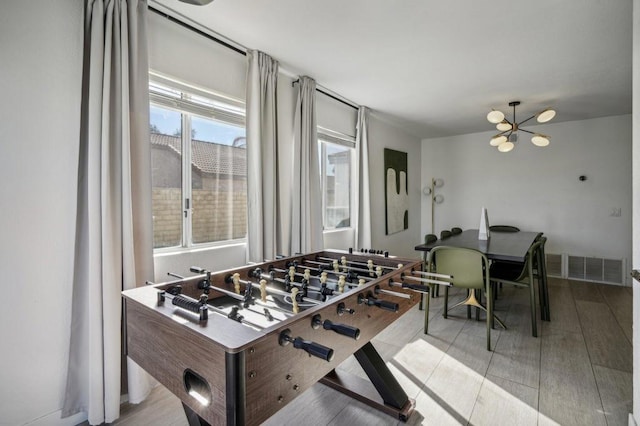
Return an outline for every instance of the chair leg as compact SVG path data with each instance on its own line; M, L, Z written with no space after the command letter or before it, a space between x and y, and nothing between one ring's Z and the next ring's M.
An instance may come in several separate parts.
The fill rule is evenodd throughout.
M538 255L539 253L539 258L538 263L539 267L538 273L539 291L541 300L544 300L544 306L541 302L541 314L542 320L550 321L550 312L549 305L548 288L547 275L545 259L544 250L540 249Z
M483 310L483 311L487 312L487 308L480 303L476 297L475 290L471 290L467 298L451 307L450 309L454 308L461 305L466 305L469 310L472 306L479 310ZM493 320L497 321L505 330L507 328L505 324L493 313L490 317L488 313L490 323L488 324L493 325ZM487 295L487 301L489 296Z
M447 285L444 289L444 307L443 316L446 320L447 317L448 307L448 287Z
M491 329L493 326L493 322L494 318L493 313L493 298L491 292L491 283L487 289L488 293L486 298L487 300L487 325L486 323L487 329L487 350L491 352Z
M429 308L430 300L429 300L431 296L430 294L426 294L424 298L425 302L424 315L424 334L428 334L428 330L429 312Z
M422 292L420 295L419 310L423 310L424 299L424 295ZM427 296L429 296L428 294Z
M538 337L537 330L536 309L535 286L534 281L532 276L530 276L530 300L531 312L532 330L532 334L534 337Z

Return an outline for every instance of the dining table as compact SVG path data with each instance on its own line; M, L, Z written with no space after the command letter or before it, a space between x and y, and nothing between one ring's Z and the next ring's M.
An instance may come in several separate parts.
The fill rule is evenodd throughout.
M427 244L420 244L413 248L417 251L429 252L433 248L440 246L448 246L478 250L482 253L491 261L506 261L524 263L529 249L534 242L543 233L539 232L524 231L512 232L490 232L488 239L479 239L479 229L466 229L462 233ZM539 280L539 295L541 315L541 320L550 321L550 316L547 280L543 273Z

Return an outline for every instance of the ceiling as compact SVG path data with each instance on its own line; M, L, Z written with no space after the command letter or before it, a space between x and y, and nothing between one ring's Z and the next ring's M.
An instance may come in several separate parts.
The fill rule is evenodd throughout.
M294 74L309 75L321 86L355 103L366 106L422 139L494 130L485 117L490 108L501 109L511 119L510 101L519 100L518 121L550 106L558 110L554 122L578 120L631 113L632 79L632 0L493 0L489 1L467 0L322 0L215 0L207 6L195 6L175 0L152 0L151 4L159 4L245 47L263 51L279 61L281 67Z

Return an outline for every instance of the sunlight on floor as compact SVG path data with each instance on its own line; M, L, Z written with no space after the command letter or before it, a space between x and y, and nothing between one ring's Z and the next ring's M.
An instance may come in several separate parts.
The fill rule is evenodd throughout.
M558 424L551 419L541 414L526 401L537 405L537 390L512 382L498 378L492 379L486 378L463 363L422 339L417 339L405 346L389 363L390 369L410 396L416 399L416 410L408 424L466 424L468 420L470 424L515 425L535 425L539 423L551 425ZM414 354L423 354L419 360Z

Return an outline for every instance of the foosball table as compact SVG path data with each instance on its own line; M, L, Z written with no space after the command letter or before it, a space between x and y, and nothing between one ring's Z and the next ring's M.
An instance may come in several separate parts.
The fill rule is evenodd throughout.
M391 257L386 253L350 250L327 250L284 258L225 271L213 272L200 267L191 267L192 276L186 277L171 274L174 279L125 291L126 353L130 357L181 400L190 425L259 425L318 381L402 420L407 420L415 405L401 387L371 343L371 339L421 300L421 293L428 293L430 280L424 277L420 260ZM336 370L337 366L354 354L370 381Z

